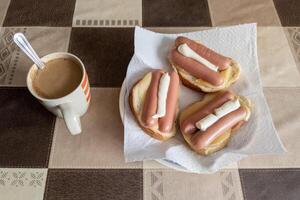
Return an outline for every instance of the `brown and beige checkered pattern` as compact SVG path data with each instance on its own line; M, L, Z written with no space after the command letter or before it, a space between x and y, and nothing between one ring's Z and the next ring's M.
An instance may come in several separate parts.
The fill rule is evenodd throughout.
M251 200L262 199L267 200L300 199L300 41L300 0L294 0L88 0L0 0L0 85L0 171L0 200L37 200L80 199L157 200L213 199L220 200ZM134 26L139 25L154 31L167 33L184 32L207 29L213 26L225 26L250 22L258 22L258 53L264 89L275 125L284 144L289 152L283 155L263 156L255 156L245 159L214 174L192 174L175 171L152 161L125 163L123 155L123 127L119 116L118 103L120 88L125 75L128 63L133 53L133 40ZM13 32L23 32L31 42L33 47L42 55L59 51L69 51L80 57L86 66L92 88L92 101L90 111L82 118L83 134L76 136L70 136L62 120L56 118L39 104L26 89L25 78L31 62L12 42Z

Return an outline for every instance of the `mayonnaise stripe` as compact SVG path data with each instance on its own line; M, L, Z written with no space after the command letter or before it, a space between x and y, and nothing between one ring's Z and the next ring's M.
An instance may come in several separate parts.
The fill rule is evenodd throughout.
M170 81L170 77L168 73L164 73L160 79L159 86L158 95L158 99L157 103L158 103L157 107L157 111L155 115L151 117L156 118L160 118L164 116L165 116L166 112L166 107L167 97Z

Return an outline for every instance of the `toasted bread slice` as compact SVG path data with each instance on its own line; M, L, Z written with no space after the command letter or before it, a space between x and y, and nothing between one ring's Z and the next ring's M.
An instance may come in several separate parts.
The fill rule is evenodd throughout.
M191 139L193 135L194 134L188 134L182 133L183 136L186 141L191 148L198 153L206 156L211 154L224 148L228 143L232 134L238 130L244 123L245 122L249 120L251 113L251 107L253 106L251 102L246 98L242 96L237 96L240 102L240 105L246 109L247 111L247 115L246 115L244 120L240 122L236 125L230 130L227 131L221 135L210 144L210 145L203 149L198 149L192 144ZM179 117L179 124L180 124L189 116L204 106L210 101L218 94L216 93L212 94L208 94L200 101L194 103L185 108L181 113Z
M147 90L149 87L151 82L152 74L153 73L149 72L140 80L135 84L131 90L129 97L129 103L134 116L139 125L145 132L146 133L152 137L158 140L164 141L172 137L176 134L176 122L174 122L172 130L169 132L163 132L159 131L159 129L158 125L151 127L146 127L142 121L141 119L143 108L144 103L146 96ZM174 118L177 119L177 117ZM178 107L178 102L177 105Z
M232 59L230 67L229 67L225 70L220 71L221 76L224 78L224 82L222 85L216 86L209 83L201 79L198 79L186 71L180 66L179 66L174 63L169 58L169 61L171 65L174 69L177 69L178 73L183 84L188 87L197 91L202 91L208 93L212 92L216 92L227 88L232 84L239 78L240 72L240 67L238 63Z

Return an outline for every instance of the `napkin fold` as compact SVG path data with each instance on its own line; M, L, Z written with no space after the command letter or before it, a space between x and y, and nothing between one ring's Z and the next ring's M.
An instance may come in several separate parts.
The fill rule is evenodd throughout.
M149 31L139 27L135 28L135 44L134 54L129 64L125 81L126 87L124 102L125 107L124 120L124 153L126 162L156 159L166 159L171 161L177 163L189 171L201 173L214 172L230 164L250 155L261 154L273 154L284 153L285 150L273 124L269 109L263 93L259 72L259 68L257 56L257 33L256 24L245 24L196 32L177 34L162 34ZM178 130L176 136L164 142L161 142L152 138L143 132L136 122L128 104L128 98L129 92L135 82L144 76L146 72L156 69L170 70L167 56L174 43L177 36L185 36L194 40L198 40L208 47L239 62L241 67L241 75L238 81L230 87L231 90L250 99L254 104L250 120L234 135L226 148L209 156L201 156L190 149L187 145L179 131ZM180 84L180 95L179 100L181 109L193 102L202 98L203 93L196 92Z

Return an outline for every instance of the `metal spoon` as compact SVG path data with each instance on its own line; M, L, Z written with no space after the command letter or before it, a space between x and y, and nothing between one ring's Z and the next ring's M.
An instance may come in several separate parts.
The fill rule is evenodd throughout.
M42 61L32 47L29 43L27 39L25 37L23 33L15 33L13 39L14 41L27 56L34 62L39 69L43 69L45 67L45 63L43 62Z

